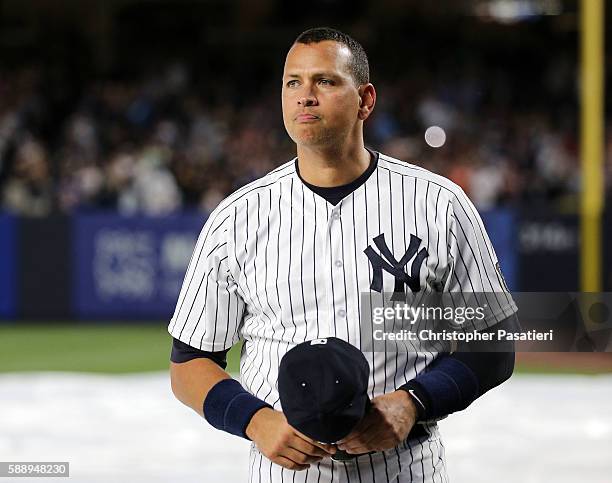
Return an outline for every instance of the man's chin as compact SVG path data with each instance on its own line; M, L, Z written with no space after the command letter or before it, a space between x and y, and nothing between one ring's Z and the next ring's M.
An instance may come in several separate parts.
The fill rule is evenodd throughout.
M308 147L312 147L323 146L329 144L329 140L327 136L320 132L300 132L295 134L292 138L296 144Z

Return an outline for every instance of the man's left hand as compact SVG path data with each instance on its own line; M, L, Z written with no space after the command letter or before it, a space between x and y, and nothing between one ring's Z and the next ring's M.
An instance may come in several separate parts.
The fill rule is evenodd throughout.
M406 438L416 421L417 411L411 398L407 392L402 390L398 390L391 393L382 395L371 400L371 409L350 434L337 443L337 448L351 454L360 454L372 451L381 451L393 448L399 444Z

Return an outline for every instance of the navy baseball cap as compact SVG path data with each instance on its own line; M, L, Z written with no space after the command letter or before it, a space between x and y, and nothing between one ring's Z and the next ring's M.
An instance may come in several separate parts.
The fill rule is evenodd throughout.
M283 412L289 424L303 434L317 441L325 443L334 443L348 435L364 416L369 404L367 392L370 369L367 360L361 351L346 341L333 337L303 342L290 350L282 358L279 369L278 388Z

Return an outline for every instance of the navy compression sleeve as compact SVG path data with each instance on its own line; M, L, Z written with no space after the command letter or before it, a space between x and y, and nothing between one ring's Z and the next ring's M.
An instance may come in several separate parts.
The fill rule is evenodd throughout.
M499 341L491 342L473 341L459 343L456 352L439 356L426 371L399 388L410 393L418 410L417 421L436 419L466 408L476 399L509 378L513 372L515 358L513 341ZM517 316L514 314L486 331L494 332L501 328L510 331L520 331L520 326Z

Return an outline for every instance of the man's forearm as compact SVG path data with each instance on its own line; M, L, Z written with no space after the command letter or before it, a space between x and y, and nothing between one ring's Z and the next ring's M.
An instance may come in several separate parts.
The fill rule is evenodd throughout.
M252 395L246 390L214 361L206 358L198 358L182 363L171 363L171 381L173 393L179 400L205 418L213 427L238 436L249 439L246 430L253 416L263 408L272 406Z
M203 404L206 396L212 387L222 380L231 378L231 376L212 360L203 358L199 358L182 363L177 363L171 362L170 369L172 390L177 399L195 411L201 416L203 416Z

